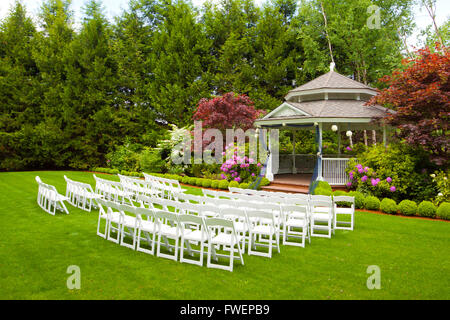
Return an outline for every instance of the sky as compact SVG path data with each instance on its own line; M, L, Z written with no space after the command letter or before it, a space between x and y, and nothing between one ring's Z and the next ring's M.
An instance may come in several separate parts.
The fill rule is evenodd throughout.
M415 22L417 27L414 33L407 41L409 45L418 45L418 37L420 29L424 29L427 25L431 24L431 20L425 8L420 9L420 7L416 5L415 12ZM112 22L114 16L120 15L123 10L128 8L128 4L129 0L103 0L104 11L108 19ZM437 24L440 25L450 17L450 0L436 0L436 16ZM42 0L22 0L22 2L26 7L28 12L35 18L38 12L42 2ZM74 11L75 19L75 27L81 21L82 9L86 0L72 0L72 10ZM0 0L0 20L8 14L10 6L14 4L15 0ZM206 0L191 0L195 6L201 6ZM255 0L258 5L262 5L266 0Z

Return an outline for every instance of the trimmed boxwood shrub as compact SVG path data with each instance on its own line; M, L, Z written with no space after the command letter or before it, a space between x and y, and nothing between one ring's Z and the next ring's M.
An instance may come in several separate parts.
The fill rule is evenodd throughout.
M442 218L440 219L450 220L450 203L448 202L444 202L442 203L441 203L436 212L437 217Z
M217 189L220 182L220 180L212 180L211 183L211 188Z
M379 210L380 206L380 201L377 197L373 196L369 196L365 198L364 203L364 207L369 210Z
M421 216L426 217L435 217L436 213L436 208L432 202L428 201L422 201L419 205L417 209L417 213Z
M327 190L331 191L330 192L331 194L332 190L332 189L328 182L324 181L318 181L316 188L321 188Z
M198 179L194 177L190 177L188 181L188 184L191 185L196 185L196 180Z
M235 188L239 187L239 183L236 181L231 181L228 186L231 187Z
M399 203L398 208L401 213L405 215L415 215L417 211L417 205L414 201L408 200L404 200Z
M331 193L333 194L331 195L336 196L348 196L348 193L342 190L337 190Z
M355 208L358 209L363 209L364 207L364 201L365 197L364 196L361 192L356 191L352 191L348 193L349 196L353 196L355 199Z
M270 180L264 177L263 177L260 182L260 186L268 186L270 184Z
M119 172L119 170L117 169L113 169L109 172L112 174L118 174Z
M201 178L197 178L196 181L195 185L201 187L203 183L203 181L206 179Z
M381 202L380 207L381 211L390 214L396 214L397 212L397 205L395 201L391 199L387 198L384 198Z
M326 189L317 187L314 191L314 194L317 195L324 195L329 196L333 193L331 191Z
M202 187L207 188L211 187L211 179L204 179L202 183Z
M239 188L246 189L248 189L249 185L248 183L241 183L240 185L239 183Z
M221 180L219 183L218 187L220 188L218 189L228 189L229 184L227 180Z
M189 184L189 178L191 177L187 176L185 176L183 177L181 182L185 184Z

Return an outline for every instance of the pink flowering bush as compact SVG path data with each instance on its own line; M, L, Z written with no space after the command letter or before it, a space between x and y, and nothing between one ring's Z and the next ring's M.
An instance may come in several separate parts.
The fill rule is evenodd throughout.
M356 190L365 194L374 195L379 197L384 196L388 196L392 197L392 193L395 193L396 187L394 184L394 180L389 176L385 178L378 176L376 172L371 168L367 166L363 166L361 163L357 163L355 159L352 159L349 163L347 170L349 180L346 185L349 189Z
M221 173L220 175L221 179L229 181L235 181L239 183L249 183L256 179L261 169L262 164L258 162L250 155L250 157L241 154L240 150L241 151L245 150L245 148L237 146L233 144L229 144L225 149L227 149L221 154L226 157L226 161L220 166ZM242 152L244 154L246 152Z

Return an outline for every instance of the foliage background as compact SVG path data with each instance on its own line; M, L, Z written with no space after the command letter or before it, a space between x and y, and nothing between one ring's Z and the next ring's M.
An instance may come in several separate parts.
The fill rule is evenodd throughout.
M166 139L170 123L182 128L191 123L193 113L201 98L208 98L231 91L248 95L258 109L269 111L278 106L287 92L327 71L330 60L325 34L324 20L319 10L321 1L328 16L328 32L333 42L333 51L338 71L373 86L381 86L376 80L402 64L402 34L408 33L412 26L411 15L412 0L357 1L317 0L300 1L288 0L273 0L258 8L252 0L224 0L214 4L208 2L200 9L183 0L130 0L130 6L111 24L106 18L100 1L87 0L80 29L75 30L69 0L44 0L37 23L33 22L20 1L0 23L0 170L69 168L84 169L106 165L107 160L116 161L107 155L128 145L132 152L146 152L147 164L154 162L155 154L150 152L160 139ZM372 2L380 6L383 28L370 30L366 26L367 8Z

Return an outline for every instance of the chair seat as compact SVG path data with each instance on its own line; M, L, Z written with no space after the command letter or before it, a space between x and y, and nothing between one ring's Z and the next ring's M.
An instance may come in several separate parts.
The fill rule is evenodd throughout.
M248 227L246 223L242 222L235 222L235 230L238 232L246 232L248 231Z
M115 212L111 213L111 215L110 220L115 223L119 223L120 219L120 214L118 212Z
M312 212L317 213L328 213L331 208L327 207L314 207L313 209L312 207Z
M172 237L177 237L177 227L172 227L168 225L164 224L161 224L160 227L160 231L161 235Z
M184 239L194 241L202 241L202 235L202 231L200 230L192 230L194 231L189 230L185 230L184 233ZM206 239L206 237L203 238L204 239Z
M293 219L291 218L286 221L286 226L293 227L306 227L307 223L308 222L304 219Z
M327 213L313 213L312 215L312 219L318 221L326 221L331 220L331 216Z
M142 220L141 223L141 229L142 231L153 232L155 225L152 221L146 220Z
M136 223L136 218L129 216L124 216L123 219L122 224L129 227L134 227Z
M354 212L352 208L336 208L335 211L336 214L352 214Z
M212 244L227 245L231 245L233 235L231 234L220 233L220 234L213 238L211 241ZM237 235L236 237L238 242L240 242L242 238L242 236Z
M252 233L265 234L270 234L272 233L274 229L270 226L264 225L258 225L252 228Z

